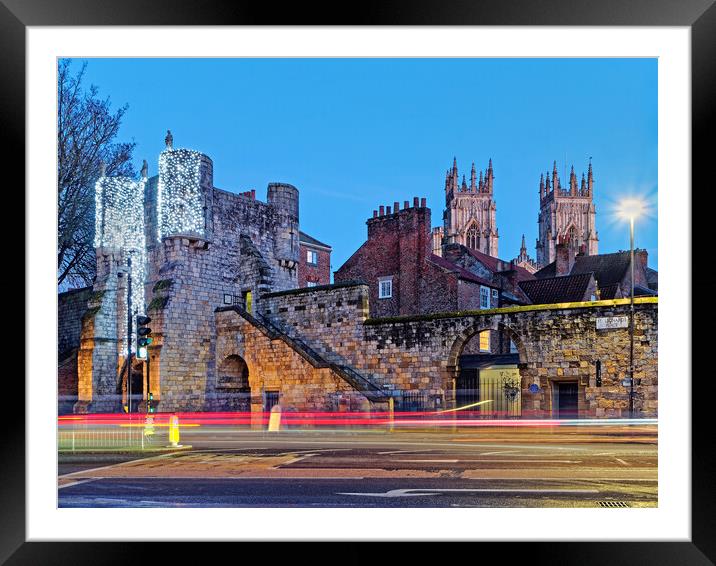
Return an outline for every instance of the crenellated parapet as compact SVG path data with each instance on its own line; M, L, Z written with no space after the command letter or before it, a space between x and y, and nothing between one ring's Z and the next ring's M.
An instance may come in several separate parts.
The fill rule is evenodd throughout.
M537 263L541 268L555 261L558 244L567 244L573 254L584 253L588 255L598 254L598 235L596 229L596 209L593 201L594 193L594 179L591 160L590 158L586 178L583 173L580 184L573 166L571 167L568 186L563 186L557 170L556 160L553 164L552 173L541 174L539 183L540 209L538 217L539 235L536 245Z

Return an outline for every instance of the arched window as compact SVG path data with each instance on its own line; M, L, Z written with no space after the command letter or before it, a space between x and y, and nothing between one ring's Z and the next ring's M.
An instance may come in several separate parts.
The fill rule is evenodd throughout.
M567 235L568 243L569 250L575 255L578 250L578 243L576 230L574 226L571 226L568 231Z
M480 240L480 236L478 231L476 227L472 225L468 230L466 238L466 244L469 249L479 250Z
M242 357L238 355L230 355L223 360L219 365L217 369L217 387L236 389L244 391L249 391L249 371L246 363Z

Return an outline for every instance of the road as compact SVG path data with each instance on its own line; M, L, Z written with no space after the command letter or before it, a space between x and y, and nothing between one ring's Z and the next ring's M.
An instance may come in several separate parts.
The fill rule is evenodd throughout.
M618 507L655 507L657 503L657 459L656 426L578 426L537 428L483 428L475 430L441 431L290 431L269 433L218 427L187 429L180 438L184 449L148 454L61 453L59 460L58 501L59 507Z

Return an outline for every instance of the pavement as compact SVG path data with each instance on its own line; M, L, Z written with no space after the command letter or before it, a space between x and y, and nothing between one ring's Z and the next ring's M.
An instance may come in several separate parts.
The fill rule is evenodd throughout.
M653 507L657 506L657 461L656 426L632 427L577 427L511 428L448 431L288 431L273 433L218 427L198 427L182 432L181 443L191 445L190 449L148 454L138 453L61 453L59 458L58 505L64 507Z

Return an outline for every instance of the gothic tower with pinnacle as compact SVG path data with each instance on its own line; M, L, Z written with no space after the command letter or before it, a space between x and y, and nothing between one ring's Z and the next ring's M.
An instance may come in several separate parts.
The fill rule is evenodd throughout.
M452 168L447 171L445 182L445 201L446 205L443 215L443 228L433 229L433 249L437 252L442 244L457 243L494 257L498 256L498 232L495 218L496 204L493 198L494 176L491 158L485 175L481 170L478 177L474 162L472 165L469 186L464 174L460 183L456 159L454 159Z
M598 252L598 236L595 225L596 211L593 198L594 179L590 157L587 178L583 173L579 187L576 174L572 165L568 187L562 187L555 160L550 180L550 174L540 176L540 210L538 218L539 232L536 248L538 266L543 267L556 260L556 245L567 244L572 254L582 253L595 256Z

